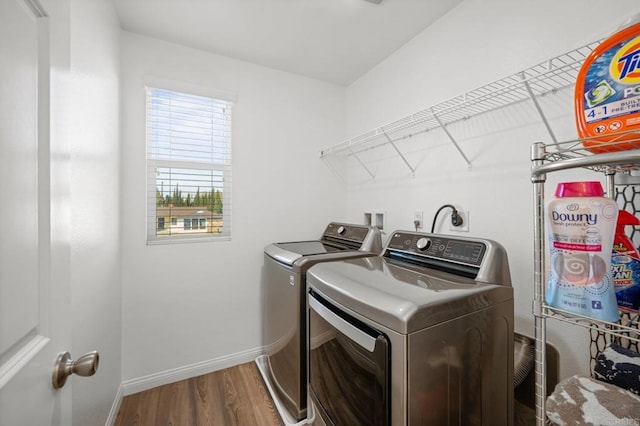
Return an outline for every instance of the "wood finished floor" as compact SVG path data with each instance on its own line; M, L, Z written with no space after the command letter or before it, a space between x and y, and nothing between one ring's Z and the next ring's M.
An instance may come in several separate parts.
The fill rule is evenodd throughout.
M124 397L115 422L115 426L157 426L161 425L184 426L194 425L201 426L280 426L282 422L262 379L255 363L251 362L201 376L162 386Z

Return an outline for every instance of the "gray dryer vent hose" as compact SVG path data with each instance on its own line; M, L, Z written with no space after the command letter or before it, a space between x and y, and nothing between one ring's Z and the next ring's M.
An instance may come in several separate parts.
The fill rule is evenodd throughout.
M533 339L518 333L514 333L514 387L516 387L523 382L533 367L535 354L535 342Z

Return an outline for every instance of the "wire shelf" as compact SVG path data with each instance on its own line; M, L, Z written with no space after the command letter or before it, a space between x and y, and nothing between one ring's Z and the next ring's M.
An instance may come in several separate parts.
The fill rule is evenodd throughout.
M577 74L584 60L599 42L594 42L512 75L470 91L388 124L379 127L319 151L321 157L339 154L354 155L362 151L405 139L485 113L550 93L574 85Z
M640 318L638 312L625 314L621 311L618 323L612 323L572 313L545 305L543 307L543 316L576 325L603 333L609 336L612 340L617 341L633 342L637 345L640 341Z
M585 147L585 143L598 142L603 137L597 137L577 139L557 143L541 144L543 143L534 144L532 152L532 161L542 160L532 167L532 179L535 179L547 173L555 171L581 167L608 174L617 173L629 173L640 169L640 130L631 131L608 135L606 144L598 148L591 147L590 149L608 151L600 153L591 151Z

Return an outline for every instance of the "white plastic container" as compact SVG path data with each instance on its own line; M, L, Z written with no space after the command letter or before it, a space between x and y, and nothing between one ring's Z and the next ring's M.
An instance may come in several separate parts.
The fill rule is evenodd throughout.
M547 204L546 222L549 240L550 258L550 273L545 299L547 304L556 308L606 321L614 322L618 320L617 304L611 269L611 255L618 213L617 203L605 196L600 182L566 182L558 184L556 198Z

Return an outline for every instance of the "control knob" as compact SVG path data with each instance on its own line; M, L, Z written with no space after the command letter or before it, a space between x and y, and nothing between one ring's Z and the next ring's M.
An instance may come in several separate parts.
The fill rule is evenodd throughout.
M338 230L337 228L337 233L341 235L342 235L346 232L346 228L343 226L339 226Z
M423 237L417 241L416 245L418 249L418 250L423 251L428 249L431 245L431 241L429 238Z

